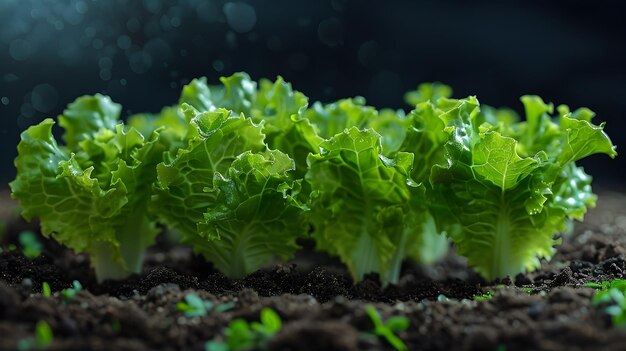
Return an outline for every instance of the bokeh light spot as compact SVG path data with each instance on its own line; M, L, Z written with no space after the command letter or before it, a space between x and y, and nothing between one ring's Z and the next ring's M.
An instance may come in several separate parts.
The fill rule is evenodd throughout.
M148 71L152 64L152 58L149 53L142 51L137 51L132 54L129 58L129 63L132 71L138 74L142 74Z
M226 44L227 44L229 48L233 49L237 47L237 38L235 33L231 31L228 31L226 34Z
M212 22L217 19L218 11L217 5L211 1L201 1L196 8L196 13L198 17L202 20L206 22Z
M0 101L3 105L8 106L10 101L8 97L2 97L0 100Z
M8 83L10 82L14 82L19 80L19 77L16 75L12 73L8 73L3 76L3 80Z
M326 45L331 46L337 46L343 43L343 27L340 21L336 18L329 18L324 20L319 24L318 29L318 36L321 42Z
M131 45L132 44L131 39L129 36L125 35L120 35L117 39L117 45L120 49L125 50L127 50Z
M135 33L139 31L141 28L141 24L137 18L131 18L127 23L127 29L131 32Z
M225 66L223 62L224 61L219 60L215 60L214 62L213 60L212 67L216 70L214 71L220 72L224 70Z
M35 111L33 107L30 103L24 103L20 108L20 112L23 116L27 117L31 117L34 115Z
M58 98L59 98L57 90L51 84L43 83L45 84L40 84L34 87L31 94L30 99L31 104L33 109L39 112L46 113L51 111L57 106ZM26 115L28 114L22 112Z
M93 40L92 45L93 48L99 50L103 48L104 44L104 43L101 39L97 38Z
M88 9L88 5L83 1L78 1L77 3L76 1L75 7L76 11L81 14L85 14L86 13Z
M160 12L162 5L161 1L159 0L145 0L143 1L144 7L145 9L154 14Z
M241 2L229 2L223 5L223 11L226 16L228 25L235 31L239 33L245 33L251 30L255 26L257 18L255 9L251 5Z
M111 69L112 67L112 60L108 57L104 57L99 60L99 67L102 69Z
M372 69L376 68L378 64L378 52L379 48L378 44L374 41L370 40L362 44L359 48L357 54L358 61L362 65L367 68Z
M143 51L147 53L152 57L158 58L160 60L166 62L172 58L172 54L170 46L167 42L160 38L155 38L144 44Z
M21 61L28 59L31 56L33 49L32 45L27 40L21 39L14 39L10 44L9 49L9 53L14 60Z
M100 78L105 81L107 81L111 79L111 71L108 69L101 69L99 73Z

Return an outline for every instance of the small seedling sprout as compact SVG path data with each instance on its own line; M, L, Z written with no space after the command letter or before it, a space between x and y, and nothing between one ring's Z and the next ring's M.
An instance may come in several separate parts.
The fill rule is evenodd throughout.
M620 279L609 281L604 281L600 283L588 283L583 286L599 289L592 298L592 305L595 307L599 307L604 306L603 312L611 316L612 324L619 327L626 327L626 280Z
M46 349L52 344L53 340L53 334L51 329L49 325L44 321L39 321L36 326L35 333L35 342L37 347L41 349Z
M409 318L402 316L395 316L390 318L385 322L383 322L382 318L374 306L370 305L366 305L366 312L374 325L374 334L385 339L396 351L408 351L406 344L394 333L405 330L409 327L410 323Z
M473 298L474 301L484 301L492 299L494 296L494 295L491 291L487 291L487 292L478 295L474 295Z
M243 319L236 319L232 321L224 332L225 341L219 341L213 340L206 343L205 347L205 351L242 351L256 349L266 350L267 346L267 342L282 329L282 321L280 317L273 309L265 307L261 310L260 317L260 322L255 322L249 323Z
M217 305L210 301L206 301L201 298L197 295L192 293L190 293L185 296L185 300L177 303L176 306L177 310L181 311L188 317L201 317L206 315L208 311L212 310L218 313L222 313L228 311L234 307L234 303L230 302L218 304Z
M44 281L42 284L42 295L45 297L50 297L52 293L51 294L51 289L48 283Z
M594 282L590 282L583 284L584 287L588 287L593 288L599 290L606 290L610 288L620 287L618 286L626 285L626 280L624 279L616 279L608 281L603 281L599 283Z
M74 280L71 288L66 288L61 291L61 295L66 302L68 302L74 299L78 292L82 290L82 286L80 282L76 280Z
M44 321L40 321L35 325L35 330L34 337L31 337L19 340L17 347L18 350L23 351L30 350L35 348L41 350L48 349L52 345L54 337L51 329L49 325Z
M23 253L27 258L33 258L37 257L41 254L42 250L42 245L33 231L22 231L19 235L19 242L22 247Z

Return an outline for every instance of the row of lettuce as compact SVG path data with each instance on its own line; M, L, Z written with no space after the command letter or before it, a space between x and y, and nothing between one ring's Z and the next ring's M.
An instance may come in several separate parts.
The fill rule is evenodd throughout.
M514 111L481 105L475 97L451 100L451 88L440 84L424 84L404 97L414 109L408 113L369 107L362 98L343 99L329 104L309 103L307 97L282 80L253 82L244 72L221 78L221 85L209 86L205 79L197 79L184 87L178 105L164 108L159 114L138 114L121 121L121 106L102 95L78 97L59 118L64 146L57 143L52 132L54 121L49 118L23 132L18 148L17 177L10 185L26 219L40 218L42 233L79 252L87 252L99 280L123 278L141 269L145 249L153 243L158 222L180 233L183 240L226 275L240 278L277 258L287 261L298 248L298 238L313 237L318 249L341 258L356 281L375 271L385 283L398 281L401 262L409 258L428 265L445 255L449 238L476 271L488 279L509 276L538 267L540 259L552 257L558 233L565 230L573 219L580 220L597 199L590 189L591 178L574 162L596 152L615 157L615 149L602 127L591 124L594 113L584 107L572 112L564 104L555 108L535 96L524 96L525 120L521 121Z

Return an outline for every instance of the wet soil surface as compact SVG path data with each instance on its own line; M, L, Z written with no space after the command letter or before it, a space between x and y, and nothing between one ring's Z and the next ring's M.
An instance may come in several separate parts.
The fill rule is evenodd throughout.
M50 348L54 350L204 350L206 341L221 338L230 321L236 318L257 321L262 307L271 307L282 317L284 327L266 346L270 350L394 350L385 340L372 336L373 325L364 308L369 304L375 306L385 319L397 315L409 317L410 327L397 335L413 350L626 350L626 330L611 326L610 318L590 304L595 290L581 286L585 283L621 278L626 274L626 194L603 191L597 207L589 212L584 223L577 223L573 234L565 237L554 258L538 271L499 281L486 282L466 267L464 260L450 253L443 262L429 268L406 263L399 285L381 287L374 275L355 285L337 261L310 250L311 243L302 242L309 249L299 253L293 262L268 267L239 280L228 279L184 247L170 244L166 236L161 236L147 256L143 274L123 281L97 284L84 255L77 255L51 241L43 239L44 253L35 259L24 258L20 250L8 250L8 245L17 243L18 233L28 228L36 230L37 226L14 219L15 211L1 193L0 214L8 226L1 241L4 249L0 256L0 350L16 350L19 343L33 337L37 321L45 321L52 329L54 340ZM209 312L201 317L187 317L175 306L190 292L216 304L234 302L234 308L222 313ZM63 299L59 291L71 286L73 280L79 280L85 288L70 300ZM53 293L51 297L43 297L41 288L44 281L49 284ZM474 302L473 297L491 291L493 298Z

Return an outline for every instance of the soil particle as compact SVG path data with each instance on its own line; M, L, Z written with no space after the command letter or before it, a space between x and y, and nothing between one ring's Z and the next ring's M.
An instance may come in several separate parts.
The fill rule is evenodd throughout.
M138 284L140 288L138 289L143 295L152 288L161 284L168 283L176 284L182 289L198 289L199 285L197 277L190 276L177 273L175 270L166 266L160 266L150 271L146 276L140 279Z
M18 305L20 299L18 293L10 286L1 281L0 282L0 318L6 318L11 316L16 309Z
M272 339L268 345L268 349L274 351L318 351L322 350L331 351L358 351L358 337L357 330L350 325L334 321L325 322L323 321L312 321L302 320L290 324L284 328L281 332Z
M496 331L492 330L487 330L478 326L471 326L466 331L467 336L465 338L466 344L462 349L468 351L489 350L493 350L497 348L497 344L498 336Z
M164 296L168 294L177 294L181 292L179 285L172 283L164 283L151 288L146 294L146 299L149 301L158 301Z
M320 267L317 267L307 275L302 285L301 292L312 295L317 300L321 302L326 302L337 296L349 296L348 288L351 284L347 277L327 271Z
M260 299L258 294L255 290L246 288L246 289L241 290L237 296L238 302L239 305L243 307L244 306L255 305L259 303Z
M548 284L551 287L563 286L569 284L575 284L576 282L572 277L572 270L570 267L566 267L551 280Z
M71 286L67 277L59 267L53 264L51 260L46 256L42 255L34 259L30 259L25 257L17 251L5 251L0 254L0 279L15 287L22 295L26 296L32 292L40 292L43 282L47 282L53 291L57 291Z

